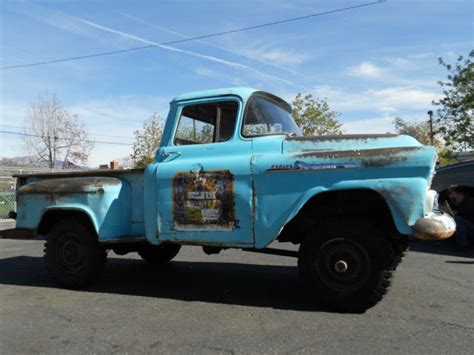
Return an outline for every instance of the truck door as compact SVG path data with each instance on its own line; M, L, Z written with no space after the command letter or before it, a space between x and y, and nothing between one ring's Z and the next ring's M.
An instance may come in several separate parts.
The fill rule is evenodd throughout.
M252 144L251 140L242 140L237 133L238 119L243 106L240 99L232 97L202 100L178 104L177 113L172 136L172 142L165 147L160 148L159 164L157 170L158 238L163 241L167 240L209 244L219 246L253 246L252 185L250 166Z

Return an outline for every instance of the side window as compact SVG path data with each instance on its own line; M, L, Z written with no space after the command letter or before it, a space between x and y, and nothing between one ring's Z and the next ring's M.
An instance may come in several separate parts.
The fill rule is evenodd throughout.
M231 138L234 132L238 106L237 102L231 101L227 102L222 102L190 105L183 108L178 124L174 141L174 145L181 145L202 144L225 141Z

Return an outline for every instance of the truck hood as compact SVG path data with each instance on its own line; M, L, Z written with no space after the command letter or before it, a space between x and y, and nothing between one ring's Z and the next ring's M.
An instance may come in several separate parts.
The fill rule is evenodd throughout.
M308 163L313 165L324 164L335 164L342 167L373 167L411 165L423 165L432 169L436 155L433 147L424 146L411 136L386 134L384 135L348 135L305 137L287 137L282 144L282 154L291 156L303 166Z
M289 137L284 140L282 149L283 153L314 151L349 151L371 149L409 147L418 147L422 145L415 139L409 136L403 135L386 134L380 135L346 135L324 136L294 137Z

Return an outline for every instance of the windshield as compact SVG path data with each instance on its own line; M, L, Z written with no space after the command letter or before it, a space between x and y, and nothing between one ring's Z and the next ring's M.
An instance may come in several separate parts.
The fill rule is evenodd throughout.
M301 136L302 134L300 130L289 113L276 102L261 96L255 95L249 99L248 105L245 116L242 130L242 134L247 137L276 134L286 134L292 136Z

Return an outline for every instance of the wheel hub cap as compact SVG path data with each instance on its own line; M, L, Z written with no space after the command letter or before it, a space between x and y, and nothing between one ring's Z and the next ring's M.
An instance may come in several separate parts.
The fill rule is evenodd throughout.
M327 287L337 292L348 292L359 289L367 281L371 274L371 260L366 250L358 241L347 238L333 238L324 243L320 248L315 258L315 266L322 283Z
M340 260L335 263L335 270L339 273L343 273L347 271L348 269L348 265L344 260Z

